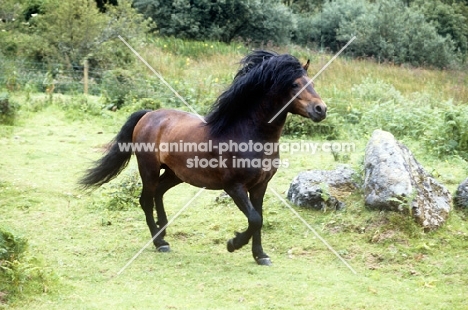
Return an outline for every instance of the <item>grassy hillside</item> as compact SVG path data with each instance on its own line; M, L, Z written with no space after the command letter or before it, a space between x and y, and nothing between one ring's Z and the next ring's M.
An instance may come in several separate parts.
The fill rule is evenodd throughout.
M422 309L464 309L468 276L466 249L468 234L466 211L454 211L445 226L435 232L425 233L408 217L393 213L367 211L359 191L346 198L347 209L338 213L296 209L349 263L358 273L353 274L269 191L265 199L264 247L274 263L271 268L257 266L252 259L249 246L235 253L227 253L225 243L234 232L245 228L246 220L230 200L216 199L220 192L206 190L169 228L167 240L172 244L172 253L158 253L150 246L121 274L116 275L149 239L149 233L133 192L140 185L134 180L136 166L133 160L120 177L93 194L76 190L76 181L93 160L99 158L107 142L114 136L129 113L143 104L140 99L135 99L116 112L104 109L104 98L19 92L10 95L11 100L21 105L14 126L0 125L0 211L0 226L29 240L29 254L42 263L48 274L42 288L9 296L7 308L60 309L152 308L163 309L275 309L333 308L338 309ZM343 162L360 170L364 147L379 115L384 120L389 112L388 102L394 103L398 113L390 115L399 126L412 120L406 116L414 113L422 123L423 118L416 109L424 109L424 101L441 110L449 105L455 109L464 108L468 102L467 73L406 68L360 60L337 59L316 81L316 89L329 105L331 112L325 123L314 128L326 134L309 136L302 130L284 137L284 141L321 141L334 130L339 134L339 139L356 143L356 152L337 157L328 153L283 155L291 164L289 168L280 170L269 185L284 196L293 177L305 169L330 169ZM237 63L246 51L244 47L193 43L175 44L169 40L157 42L141 50L142 55L196 108L203 112L230 82L237 69ZM404 134L405 128L396 126L405 142L424 166L452 191L468 175L468 165L461 155L444 156L429 150L423 139ZM184 184L167 193L166 203L170 218L199 190ZM312 58L312 75L332 56L285 47L279 51L293 53L301 59ZM165 90L158 100L159 105L187 109ZM438 125L437 114L427 114L427 123ZM347 116L361 113L361 122L354 124ZM369 114L376 106L382 108L382 114ZM142 63L140 68L120 68L146 72ZM413 127L426 128L424 124L413 123Z

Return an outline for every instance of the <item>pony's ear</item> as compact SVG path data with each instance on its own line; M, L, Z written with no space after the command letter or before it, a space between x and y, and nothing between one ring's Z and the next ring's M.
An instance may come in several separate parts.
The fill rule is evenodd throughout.
M303 67L307 72L310 63L310 59L308 59L306 63L306 65L305 63Z

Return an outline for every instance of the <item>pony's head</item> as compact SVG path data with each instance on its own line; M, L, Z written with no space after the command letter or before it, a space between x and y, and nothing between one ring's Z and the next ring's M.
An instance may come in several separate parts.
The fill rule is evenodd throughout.
M270 119L277 119L278 124L284 123L288 112L304 116L318 122L325 118L327 107L313 88L313 84L307 76L308 61L304 66L293 56L287 54L281 55L271 52L258 50L248 55L241 61L241 68L237 73L231 86L219 97L206 118L212 134L218 134L237 124L244 124L246 119L252 122L252 118L256 118L253 123L261 123L266 122Z
M326 118L327 107L320 97L316 92L314 88L314 84L306 74L304 75L296 79L291 86L289 94L291 98L290 107L288 111L294 114L297 114L311 119L315 122L319 122ZM309 59L303 68L306 73L310 62Z

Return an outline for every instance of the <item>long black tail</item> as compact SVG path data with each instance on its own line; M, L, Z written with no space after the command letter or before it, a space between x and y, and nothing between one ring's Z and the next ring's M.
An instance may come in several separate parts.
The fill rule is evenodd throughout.
M102 158L96 161L94 167L88 169L83 177L79 180L79 184L84 188L98 187L107 182L108 182L118 175L127 165L131 157L132 153L132 149L122 150L118 147L120 143L131 143L132 141L133 132L134 128L138 122L146 113L150 112L150 110L141 110L132 114L128 119L112 142L112 146Z

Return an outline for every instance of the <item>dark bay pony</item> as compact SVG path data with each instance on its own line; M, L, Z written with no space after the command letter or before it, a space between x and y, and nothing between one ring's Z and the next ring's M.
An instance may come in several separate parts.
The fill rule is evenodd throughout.
M129 161L133 152L136 156L143 186L140 201L155 246L160 252L169 251L169 245L164 239L165 233L162 229L168 222L163 203L163 194L175 185L185 182L197 187L226 191L248 219L248 227L226 243L229 253L246 245L252 237L252 255L259 265L270 265L270 260L261 245L262 211L263 199L268 183L280 165L278 148L271 148L274 143L278 143L288 112L301 115L317 123L326 117L326 106L310 84L304 88L310 80L307 75L308 62L303 67L295 57L264 51L254 51L241 61L241 68L236 75L231 86L220 95L204 120L196 115L176 110L164 109L153 111L144 110L133 113L116 136L110 149L80 181L85 188L99 186L109 181L120 173ZM153 151L121 148L131 143L133 147L143 143L154 145ZM155 206L158 221L154 221L153 210ZM160 175L161 168L165 172Z

